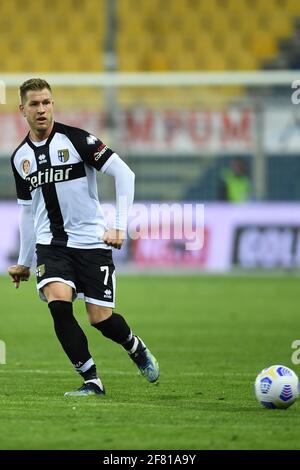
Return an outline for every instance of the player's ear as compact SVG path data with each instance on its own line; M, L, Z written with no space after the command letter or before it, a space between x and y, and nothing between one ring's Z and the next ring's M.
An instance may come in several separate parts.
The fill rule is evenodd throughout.
M19 105L19 109L21 113L21 115L22 113L25 118L26 116L26 115L24 111L24 105L22 104Z

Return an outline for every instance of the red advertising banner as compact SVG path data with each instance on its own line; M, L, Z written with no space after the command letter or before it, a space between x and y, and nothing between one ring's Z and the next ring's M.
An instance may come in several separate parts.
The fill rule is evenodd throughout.
M226 153L248 152L253 151L255 142L255 128L254 124L255 116L252 110L247 108L225 108L221 110L191 110L179 109L151 110L143 108L135 108L128 110L122 110L117 113L114 132L115 146L122 144L122 151L127 153L188 154L195 154L219 152ZM56 112L55 119L73 126L83 128L105 140L110 134L105 122L105 114L101 111L79 111L73 112ZM14 113L1 113L0 140L0 154L11 154L18 143L24 138L28 131L26 121L18 112ZM114 141L107 144L114 146Z
M209 232L209 228L204 228L204 235L205 243L202 249L198 250L186 250L186 239L180 240L165 240L161 239L157 240L153 239L138 239L131 242L131 260L136 266L143 267L155 266L160 267L177 267L196 268L201 270L205 269L208 261L209 243L210 245Z
M221 110L187 110L181 109L157 111L141 109L136 109L125 111L120 114L119 137L127 150L132 152L143 151L177 153L222 152L244 152L253 150L255 141L254 114L251 109L237 109L230 108Z

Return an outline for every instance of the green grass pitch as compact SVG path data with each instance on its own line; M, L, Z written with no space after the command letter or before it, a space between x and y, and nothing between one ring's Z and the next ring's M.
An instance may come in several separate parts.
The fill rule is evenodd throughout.
M146 276L119 277L118 282L116 311L124 314L134 331L143 338L160 362L161 376L158 385L147 383L121 348L108 340L88 325L83 302L78 301L74 304L78 319L88 336L90 349L96 362L107 391L106 397L64 398L63 393L80 385L82 380L73 371L53 332L52 320L46 305L38 299L33 281L24 284L16 291L8 278L0 277L0 340L6 341L7 363L0 366L0 449L104 449L108 450L139 449L299 449L300 401L287 410L266 410L256 402L253 392L253 383L256 375L263 367L278 363L291 367L300 376L300 367L291 363L292 342L300 337L299 292L299 278L264 277Z

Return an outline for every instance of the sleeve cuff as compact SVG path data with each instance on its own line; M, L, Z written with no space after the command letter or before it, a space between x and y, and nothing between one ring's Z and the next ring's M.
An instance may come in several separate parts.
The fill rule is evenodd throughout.
M17 203L20 205L30 205L32 204L32 200L27 200L17 199Z

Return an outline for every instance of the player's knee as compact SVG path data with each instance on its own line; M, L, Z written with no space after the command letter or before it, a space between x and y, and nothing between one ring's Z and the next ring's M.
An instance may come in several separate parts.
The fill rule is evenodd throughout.
M65 284L61 282L52 282L50 283L45 285L43 289L43 293L45 296L48 302L49 303L53 301L65 301L69 302L72 301L72 288L68 285Z
M87 304L87 310L90 323L92 325L98 324L98 323L108 319L112 314L112 309L108 307L105 307L92 304Z

